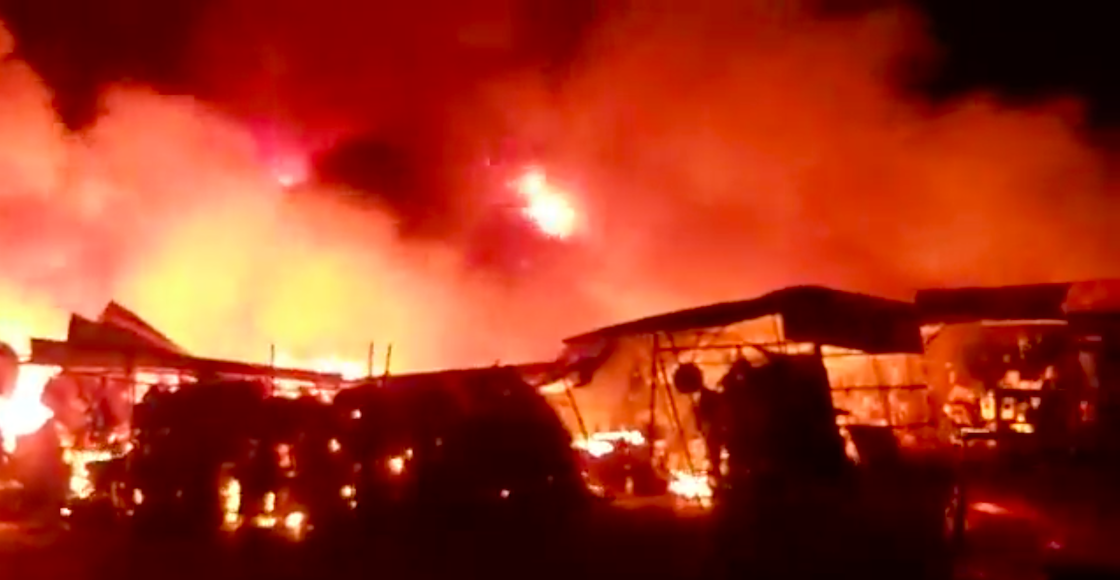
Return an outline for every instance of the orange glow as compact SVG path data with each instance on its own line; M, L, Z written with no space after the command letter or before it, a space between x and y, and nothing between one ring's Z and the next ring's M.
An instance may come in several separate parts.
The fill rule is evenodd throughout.
M501 36L480 53L465 48L488 34L455 35L474 7L434 20L422 10L402 19L360 18L313 3L276 10L269 27L314 21L325 49L285 45L285 33L270 39L280 61L293 65L284 84L343 99L318 111L291 111L311 133L350 134L388 125L419 140L423 149L457 161L432 169L430 184L456 202L446 212L453 227L491 205L473 197L475 162L485 155L476 144L498 134L533 145L534 161L579 181L579 191L567 191L541 169L530 170L509 183L526 217L547 235L586 242L562 245L556 260L512 282L476 270L456 233L403 237L399 215L344 188L308 182L289 190L308 167L264 164L252 135L235 116L243 110L129 85L104 87L97 119L79 132L68 130L52 106L54 94L0 31L0 335L21 350L28 337L63 338L70 311L93 317L109 299L120 300L193 354L261 363L277 362L365 375L370 341L375 342L374 374L385 372L386 347L393 343L392 372L544 360L554 355L560 338L604 324L683 307L747 297L792 284L817 283L907 298L914 287L991 284L1117 277L1120 239L1112 233L1118 198L1108 158L1084 139L1077 102L1011 108L986 95L969 95L935 106L895 85L885 72L936 54L916 15L894 7L840 19L815 19L794 3L773 14L764 2L717 0L698 11L611 9L579 45L563 83L521 72L478 75L443 58L422 59L414 73L435 91L417 100L402 92L385 55L388 38L428 49L465 50L480 61L505 56ZM212 78L215 93L236 85L259 99L252 81L264 70L241 41L254 20L214 10L198 40L216 60L187 67ZM344 56L363 72L340 79L321 74L314 55ZM619 394L584 392L580 405L605 408ZM45 421L20 411L4 421ZM298 62L317 74L301 79ZM471 99L453 89L470 85ZM477 39L447 43L441 37Z

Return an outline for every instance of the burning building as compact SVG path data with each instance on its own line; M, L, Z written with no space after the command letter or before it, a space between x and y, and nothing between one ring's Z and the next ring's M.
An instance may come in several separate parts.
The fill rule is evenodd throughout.
M1063 447L1077 444L1094 430L1091 425L1115 424L1117 385L1108 373L1117 339L1120 286L1114 280L986 288L935 289L917 292L916 303L920 313L933 398L945 411L943 429L970 434L989 434L1007 443L1028 441ZM1037 433L1037 438L1016 437Z
M21 473L58 451L68 468L34 470L41 475L32 486L26 485L29 477L14 477L20 489L52 487L54 479L61 479L70 499L85 499L97 490L117 494L113 485L97 486L94 480L112 470L111 466L130 452L135 444L134 421L138 405L146 401L150 392L175 392L183 385L217 381L251 381L278 395L295 396L306 394L328 396L342 385L343 375L196 357L191 355L126 308L111 302L95 321L77 315L71 316L66 341L31 339L29 356L17 365L20 377L14 389L7 389L0 401L0 433L4 436L8 472Z
M623 323L569 338L561 360L566 376L545 388L573 432L581 435L588 452L598 455L620 445L648 444L648 457L669 480L669 488L687 496L707 493L695 479L715 466L715 458L709 457L701 430L703 398L696 393L715 390L737 359L756 359L767 353L820 355L828 374L834 406L844 414L839 421L892 426L915 443L935 434L928 428L933 420L923 373L922 342L912 304L820 287L806 286L782 289L754 299L704 306Z
M44 412L34 430L19 422L19 453L11 455L16 466L36 464L35 458L60 456L54 478L60 491L58 505L68 495L70 512L88 514L106 506L141 523L185 529L267 529L300 535L314 526L352 512L385 515L380 509L418 497L460 501L499 500L502 505L522 504L543 493L577 498L586 491L572 452L570 435L532 384L552 371L553 363L357 378L340 374L194 357L122 306L113 303L95 320L72 316L66 341L31 339L31 353L23 368L50 369L33 388L21 386L22 398L6 397L0 402L21 401ZM30 431L59 435L52 445L31 445ZM49 487L45 482L22 477L24 491ZM439 474L458 469L450 480ZM451 491L440 480L457 482Z

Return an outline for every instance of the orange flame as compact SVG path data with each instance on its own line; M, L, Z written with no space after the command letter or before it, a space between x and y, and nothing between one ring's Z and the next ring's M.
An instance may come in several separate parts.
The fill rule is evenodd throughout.
M14 451L20 438L36 433L54 417L53 413L42 401L44 389L51 378L60 370L56 367L27 364L20 364L14 387L7 396L0 396L0 437L4 451L10 453ZM27 336L8 320L4 320L0 332L0 338L14 347L21 358L27 353L29 342Z

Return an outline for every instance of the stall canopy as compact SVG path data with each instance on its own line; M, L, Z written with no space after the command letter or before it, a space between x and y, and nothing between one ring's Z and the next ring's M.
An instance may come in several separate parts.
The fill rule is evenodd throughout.
M778 290L754 299L708 305L640 319L603 328L566 339L565 343L570 346L636 335L678 332L704 328L723 327L744 321L774 315L782 318L786 340L836 346L872 354L893 353L922 353L922 344L916 311L913 304L817 286L798 286Z
M1074 313L1120 313L1120 280L1095 280L1087 281L979 288L932 289L917 291L915 302L923 324L976 322L986 320L1062 320Z

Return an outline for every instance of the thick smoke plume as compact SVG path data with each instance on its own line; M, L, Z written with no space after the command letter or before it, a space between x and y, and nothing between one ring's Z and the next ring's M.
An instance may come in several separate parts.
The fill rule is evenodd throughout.
M396 343L392 366L399 370L454 364L490 363L497 358L540 354L504 340L518 329L511 322L541 319L525 309L523 300L507 300L499 287L463 268L459 252L437 243L399 243L391 216L346 208L326 192L286 193L276 182L248 130L192 99L163 97L139 87L117 87L105 93L102 117L92 126L78 134L67 133L51 109L51 95L29 67L7 51L0 66L0 154L3 251L0 255L3 337L21 348L29 335L56 337L64 333L70 310L93 316L111 298L129 305L193 353L266 361L273 343L278 351L301 360L332 356L364 361L370 340L376 342L378 368L388 343Z
M195 58L210 101L161 96L142 87L119 86L106 90L101 118L79 134L65 131L51 108L50 93L26 64L8 55L0 64L0 270L4 333L59 333L69 309L91 312L113 297L129 305L188 348L203 354L265 360L270 342L298 357L337 356L362 360L368 342L393 343L397 370L547 357L565 334L652 311L749 296L792 283L817 283L905 297L917 286L1030 282L1118 275L1109 219L1115 212L1102 157L1079 138L1077 107L1064 104L1012 111L981 95L937 109L896 89L898 67L932 55L918 18L898 9L827 22L795 9L771 10L712 0L688 12L642 3L642 9L609 11L575 47L561 83L514 58L519 35L499 8L431 21L423 10L382 24L380 37L328 2L276 4L266 27L221 30L221 9L197 35ZM550 266L515 284L467 266L463 245L449 240L401 241L395 214L347 205L335 191L284 192L269 174L242 114L281 110L302 134L409 133L441 162L439 183L465 215L486 210L488 192L468 183L485 152L478 144L510 136L540 152L535 160L569 182L586 227ZM413 29L428 31L413 38L408 67L389 57L386 42L361 43ZM265 29L260 53L226 51L250 31ZM266 82L283 101L259 103ZM275 77L252 76L269 62ZM327 62L346 74L324 76ZM249 4L225 3L248 15Z

